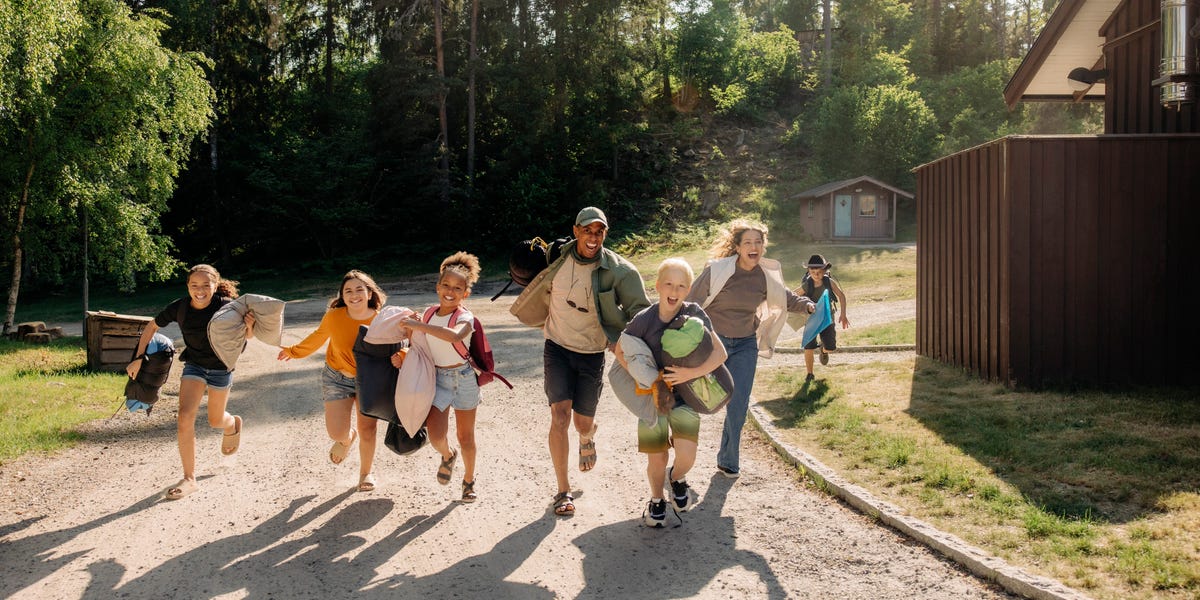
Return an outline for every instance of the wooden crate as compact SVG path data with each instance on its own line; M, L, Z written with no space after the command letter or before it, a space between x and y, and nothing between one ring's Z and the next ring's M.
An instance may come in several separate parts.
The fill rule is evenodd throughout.
M123 315L108 311L90 311L86 313L85 328L85 335L87 343L87 360L89 369L95 371L123 372L125 367L131 361L142 331L153 318L133 315Z

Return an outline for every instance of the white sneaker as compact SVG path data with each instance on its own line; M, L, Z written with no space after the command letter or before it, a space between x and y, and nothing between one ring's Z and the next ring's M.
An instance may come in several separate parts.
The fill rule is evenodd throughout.
M670 485L672 493L672 503L678 512L685 512L690 510L698 500L698 494L683 480L677 481L673 481L671 477L673 467L668 470L668 481Z
M660 528L664 527L665 521L666 503L664 499L652 500L648 504L647 508L643 515L643 519L646 525L653 528Z

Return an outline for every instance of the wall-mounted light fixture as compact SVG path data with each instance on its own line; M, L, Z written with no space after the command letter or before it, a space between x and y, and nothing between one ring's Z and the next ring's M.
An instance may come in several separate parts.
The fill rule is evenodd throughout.
M1098 69L1094 70L1083 67L1078 67L1069 72L1067 78L1069 87L1075 91L1085 91L1097 83L1105 79L1107 75L1107 69Z

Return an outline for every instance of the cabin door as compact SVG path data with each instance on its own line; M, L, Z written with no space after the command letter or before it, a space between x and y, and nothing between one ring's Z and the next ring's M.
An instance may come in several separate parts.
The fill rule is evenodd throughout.
M834 199L835 210L834 233L834 237L849 237L852 232L852 197L849 195L836 195Z

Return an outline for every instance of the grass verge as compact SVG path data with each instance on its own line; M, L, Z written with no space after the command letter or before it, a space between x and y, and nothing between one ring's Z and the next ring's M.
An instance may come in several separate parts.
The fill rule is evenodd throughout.
M1140 390L1136 394L1015 392L924 358L906 361L843 365L826 370L823 378L806 385L794 369L761 369L756 393L788 439L852 481L930 523L1019 566L1054 577L1098 598L1200 598L1200 402L1194 390Z
M838 347L893 345L911 345L915 344L916 319L906 319L904 320L861 328L851 328L838 331Z
M86 352L82 338L70 337L44 345L32 345L0 339L0 464L30 451L51 451L72 445L84 437L74 429L79 424L105 416L113 411L124 389L125 379L121 374L91 373L86 370Z

